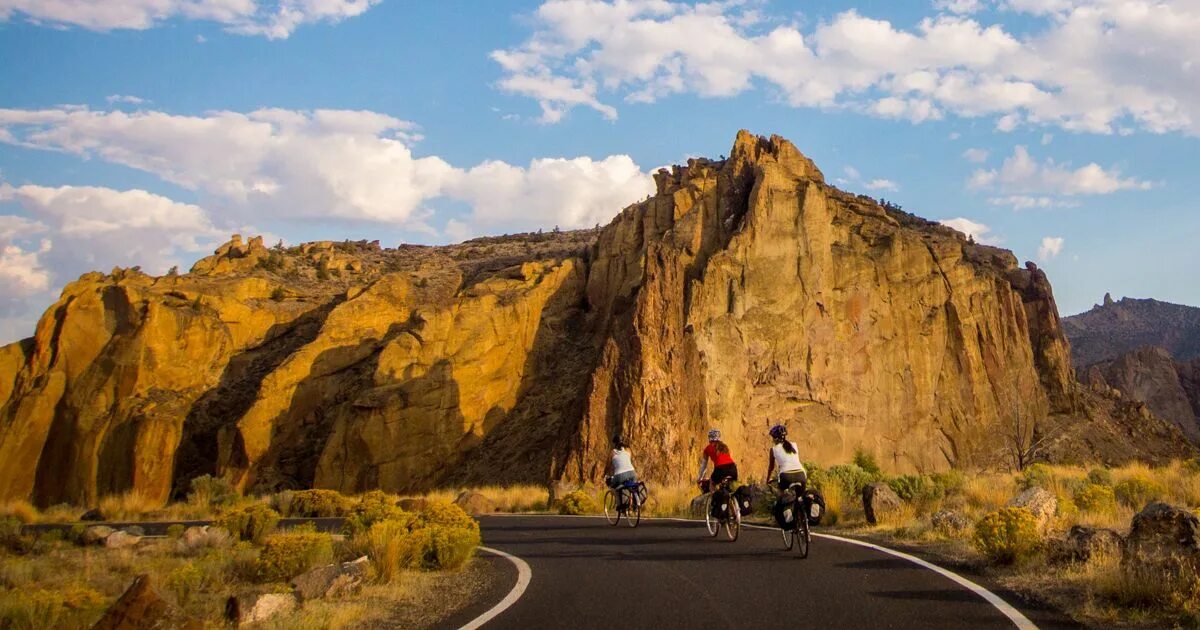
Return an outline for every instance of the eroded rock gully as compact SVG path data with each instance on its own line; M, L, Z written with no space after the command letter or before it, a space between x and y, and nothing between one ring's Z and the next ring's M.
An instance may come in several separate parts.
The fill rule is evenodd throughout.
M786 140L741 132L725 161L696 160L656 175L658 195L627 208L602 230L485 238L445 247L380 248L378 243L311 243L289 249L236 238L185 274L153 278L132 270L87 274L67 287L29 339L0 349L0 498L31 498L40 504L91 503L104 494L134 491L164 502L199 474L220 474L247 490L316 486L352 492L373 488L410 492L445 484L595 480L602 470L611 433L621 431L630 439L642 473L659 481L688 477L708 426L720 427L748 473L757 474L768 423L787 422L808 459L833 464L864 447L895 471L1008 466L1012 439L1042 441L1042 456L1083 461L1170 457L1191 452L1176 428L1075 383L1049 282L1036 266L1020 267L1010 252L969 242L958 232L828 186L818 168Z

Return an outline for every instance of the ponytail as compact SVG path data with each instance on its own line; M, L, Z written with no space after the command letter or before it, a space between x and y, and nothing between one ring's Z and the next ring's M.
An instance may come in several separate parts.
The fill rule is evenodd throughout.
M783 450L789 454L794 454L797 452L795 446L791 441L785 439L780 442L782 446Z
M717 440L715 442L715 451L720 454L725 454L729 453L729 448L723 441Z

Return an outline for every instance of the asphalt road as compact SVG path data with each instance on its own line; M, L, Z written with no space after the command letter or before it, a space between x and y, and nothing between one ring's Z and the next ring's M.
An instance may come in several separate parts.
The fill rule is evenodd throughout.
M482 518L484 544L524 559L532 569L531 585L514 605L487 624L487 628L723 628L902 628L909 630L932 628L1014 628L1014 623L977 594L935 572L877 550L816 537L808 560L784 549L778 531L746 529L735 543L708 537L702 523L659 520L643 521L639 528L611 527L601 518L566 518L550 516L490 516ZM1054 614L1022 611L1041 628L1064 625Z

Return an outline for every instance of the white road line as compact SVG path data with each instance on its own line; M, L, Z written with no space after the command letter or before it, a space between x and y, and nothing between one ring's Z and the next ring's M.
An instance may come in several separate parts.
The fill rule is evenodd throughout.
M969 590L979 596L1008 618L1021 630L1037 630L1037 626L1017 609L984 587L949 570L912 555L875 544L844 537L813 532L815 536L873 549L911 562L941 575ZM691 519L672 517L643 517L643 520L666 520L696 523L703 522L696 519ZM743 527L773 531L778 528L746 523L742 523ZM510 514L514 516L573 516L569 515L537 514L530 513L526 514ZM586 515L577 515L583 518L602 518L602 516ZM505 514L492 514L488 516L501 516Z
M460 630L474 630L484 625L516 603L527 589L532 577L532 572L528 564L520 558L500 550L480 545L479 549L505 558L516 567L518 574L517 582L505 597L497 604L473 620L462 626Z

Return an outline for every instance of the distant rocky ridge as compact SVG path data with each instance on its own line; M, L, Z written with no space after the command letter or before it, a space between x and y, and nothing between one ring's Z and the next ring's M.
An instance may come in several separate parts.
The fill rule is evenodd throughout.
M614 433L626 435L642 476L663 482L690 476L707 428L716 426L749 469L766 452L768 424L786 421L809 461L840 463L861 447L896 471L1010 466L1014 448L1054 461L1158 460L1194 454L1177 427L1155 418L1145 404L1077 383L1049 281L1035 265L1019 266L1010 252L974 243L954 230L829 186L818 168L785 139L740 133L727 160L695 159L656 175L658 195L627 208L604 229L486 238L450 246L382 248L378 242L320 242L285 248L236 237L185 274L150 277L135 269L83 275L43 315L32 338L0 348L0 497L92 504L101 495L134 491L161 501L180 494L197 474L219 474L247 491L314 486L353 492L374 488L405 492L452 484L598 480Z
M1063 318L1063 329L1071 343L1072 359L1076 366L1085 366L1114 359L1119 355L1146 346L1161 347L1177 360L1186 361L1200 356L1200 308L1148 299L1123 298L1117 302L1107 293L1102 303L1083 313Z
M1072 345L1072 356L1079 378L1097 391L1106 391L1146 405L1154 414L1177 425L1193 443L1200 444L1200 308L1146 299L1124 298L1116 302L1107 293L1102 303L1087 312L1063 319L1063 327Z

